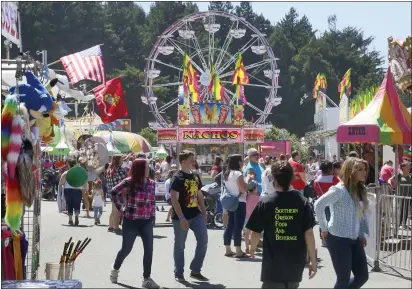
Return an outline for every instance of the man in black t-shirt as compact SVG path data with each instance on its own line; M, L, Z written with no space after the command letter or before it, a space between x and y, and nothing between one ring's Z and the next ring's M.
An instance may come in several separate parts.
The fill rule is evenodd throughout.
M250 253L253 258L262 231L264 232L263 243L263 255L261 277L263 283L262 288L298 288L306 262L306 255L309 254L309 273L310 279L314 277L316 273L316 260L315 241L313 232L313 228L315 221L312 211L306 198L301 195L299 191L289 189L292 180L294 176L292 167L285 161L282 162L278 161L272 165L272 173L277 194L265 195L257 205L252 213L246 226L252 232Z
M190 277L200 281L208 281L208 279L201 274L201 271L206 253L208 241L208 234L205 220L206 216L206 210L203 195L200 190L202 186L200 177L192 172L194 165L194 154L190 151L184 151L178 155L181 168L171 179L170 190L173 209L172 219L175 237L174 246L175 279L180 282L184 282L184 250L189 228L193 231L197 242L194 258L190 266L191 272Z

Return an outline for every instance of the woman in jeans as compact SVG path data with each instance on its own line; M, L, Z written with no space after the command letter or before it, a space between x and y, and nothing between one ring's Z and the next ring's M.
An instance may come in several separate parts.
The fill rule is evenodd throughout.
M108 169L107 170L105 175L107 184L107 189L110 191L127 177L127 173L122 166L122 155L114 155ZM112 201L112 210L109 219L109 226L108 231L113 232L120 233L121 231L119 227L120 223L120 216L118 210Z
M368 267L364 248L367 244L365 234L369 233L367 218L368 204L366 189L364 185L366 178L368 169L368 165L366 161L356 158L350 157L344 163L341 170L341 182L335 186L332 186L329 191L320 197L315 204L315 209L316 213L322 233L322 237L325 241L330 254L337 278L335 289L346 288L360 288L368 281ZM331 213L331 219L327 222L325 210L328 206ZM351 279L351 271L354 277Z
M225 256L230 257L243 258L247 256L241 249L242 237L242 231L244 226L246 215L246 186L241 169L243 167L242 156L240 155L231 155L228 160L228 165L223 176L223 183L229 193L239 197L239 205L235 212L228 212L228 223L224 232L224 243L226 250ZM234 245L236 249L236 253L231 250L231 245L232 235L234 240Z
M110 277L111 282L117 283L119 270L126 257L130 254L137 236L141 237L143 244L144 253L143 258L143 277L142 288L161 288L150 278L151 273L153 250L153 230L155 219L156 206L155 203L155 181L149 178L149 166L147 160L143 159L137 159L132 164L130 176L123 181L111 190L112 201L123 217L122 246L116 257ZM122 195L124 199L124 203L120 201Z
M76 165L76 161L71 159L66 162L69 170L65 171L62 175L59 182L59 188L64 192L64 196L67 208L69 219L69 225L75 225L75 226L79 225L79 217L82 197L83 193L87 191L87 182L81 187L73 187L68 184L66 178L67 174L70 169ZM75 219L73 224L73 210L75 214Z

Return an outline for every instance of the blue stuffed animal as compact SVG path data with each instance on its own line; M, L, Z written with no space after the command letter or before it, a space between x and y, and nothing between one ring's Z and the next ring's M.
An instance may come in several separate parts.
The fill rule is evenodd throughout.
M19 84L19 92L20 102L24 103L29 112L30 116L30 120L36 119L40 117L44 113L50 111L53 107L53 97L49 94L47 90L36 76L30 71L26 71L25 73L27 84ZM10 94L13 94L17 86L14 86L9 89Z

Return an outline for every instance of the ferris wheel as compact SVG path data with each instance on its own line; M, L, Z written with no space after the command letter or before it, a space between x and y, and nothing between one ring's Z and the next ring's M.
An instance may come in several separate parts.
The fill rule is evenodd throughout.
M244 59L244 67L248 73L249 83L244 85L259 88L260 93L247 99L246 105L251 108L256 116L252 122L254 126L264 125L274 106L280 105L281 98L277 96L279 70L276 64L277 60L264 34L244 19L232 14L218 11L207 11L189 15L177 21L167 28L157 39L147 59L145 70L145 95L141 97L144 104L148 105L155 119L155 128L167 128L171 126L171 122L166 115L166 110L178 104L178 96L167 102L161 102L156 95L156 90L167 87L176 91L183 86L183 70L181 63L177 64L176 59L181 59L184 55L188 55L193 66L199 76L199 97L203 103L212 101L213 97L208 88L211 78L211 71L218 75L221 81L228 104L233 105L236 101L235 89L232 80L238 53L243 54L249 50L256 55L254 63L249 63L248 59ZM216 36L224 21L227 32L220 31L220 41L222 45L217 44ZM245 44L235 50L230 46L240 40ZM265 98L265 101L258 101L264 105L257 106L256 98ZM168 80L161 80L166 79L164 74L169 74Z

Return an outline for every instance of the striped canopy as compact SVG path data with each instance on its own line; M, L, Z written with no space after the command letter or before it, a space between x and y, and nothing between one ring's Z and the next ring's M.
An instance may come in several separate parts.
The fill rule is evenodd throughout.
M99 131L94 134L94 136L98 136L104 139L107 143L110 137L111 133L113 137L114 146L122 153L139 152L148 153L151 151L151 147L148 141L140 135L132 133L119 131Z
M411 145L411 115L400 100L396 90L392 75L390 68L388 68L384 79L377 93L373 99L364 110L363 110L352 119L337 128L337 141L343 143L377 143L387 145Z

